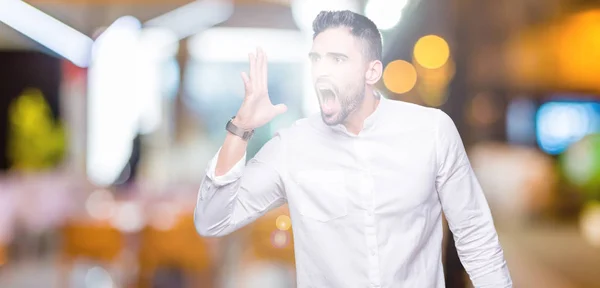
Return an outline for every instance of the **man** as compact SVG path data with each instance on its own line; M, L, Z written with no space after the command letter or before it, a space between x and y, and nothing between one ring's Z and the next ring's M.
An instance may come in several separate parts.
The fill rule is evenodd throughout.
M313 24L314 40L309 56L312 66L312 78L322 113L298 121L292 126L279 132L245 165L247 140L252 131L287 110L283 104L273 105L268 98L266 55L259 49L256 55L250 53L250 75L242 73L246 94L240 109L226 127L229 132L224 143L211 162L200 188L195 214L197 231L204 236L223 236L243 226L270 210L288 202L294 235L298 287L445 287L441 255L443 211L456 238L456 245L462 262L476 287L512 287L512 283L486 200L472 170L459 135L452 120L441 110L385 99L374 88L382 75L381 37L374 23L365 17L348 11L320 12Z

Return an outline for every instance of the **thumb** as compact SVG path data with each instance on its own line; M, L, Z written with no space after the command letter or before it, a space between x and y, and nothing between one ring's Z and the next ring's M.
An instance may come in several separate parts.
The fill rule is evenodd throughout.
M287 110L287 106L284 104L278 104L274 106L274 108L276 115L282 114L286 112Z
M241 76L243 81L246 92L251 92L251 87L250 80L248 76L245 72L241 72Z

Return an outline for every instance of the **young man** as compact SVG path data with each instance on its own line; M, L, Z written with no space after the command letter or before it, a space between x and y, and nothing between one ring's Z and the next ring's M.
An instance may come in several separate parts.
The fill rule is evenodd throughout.
M246 95L239 111L226 127L229 132L224 143L211 162L200 188L195 214L196 228L201 235L214 237L225 235L249 223L269 210L288 202L294 235L298 287L333 287L337 288L368 287L444 287L443 267L441 262L442 210L454 235L460 258L476 287L513 287L487 202L470 165L460 137L452 120L441 110L385 99L373 87L382 76L382 48L381 37L375 24L366 17L348 11L320 12L314 22L314 41L309 55L312 65L312 77L322 113L298 121L292 126L279 132L245 165L246 142L253 129L258 128L286 110L284 104L274 105L270 102L267 89L267 57L261 50L249 55L250 75L242 74Z

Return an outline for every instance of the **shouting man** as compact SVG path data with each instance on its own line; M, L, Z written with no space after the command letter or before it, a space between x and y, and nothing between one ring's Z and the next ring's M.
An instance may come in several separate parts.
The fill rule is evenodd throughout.
M312 67L312 79L320 107L320 113L298 121L290 127L280 131L246 164L247 141L255 130L288 109L282 104L272 105L267 90L267 56L259 49L249 56L250 74L241 73L245 89L245 98L238 112L226 125L228 133L223 144L209 165L200 188L195 214L195 223L199 234L209 237L223 236L240 228L276 207L288 202L294 235L298 287L335 288L396 287L445 287L442 260L442 211L454 235L460 259L476 287L512 287L512 282L487 202L471 167L459 134L451 118L440 110L384 98L374 87L382 76L382 43L380 34L374 23L364 16L348 11L320 12L313 24L314 33L312 49L308 54Z

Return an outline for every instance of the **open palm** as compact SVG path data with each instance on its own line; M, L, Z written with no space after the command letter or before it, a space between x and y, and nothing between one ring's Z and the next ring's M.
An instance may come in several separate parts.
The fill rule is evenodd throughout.
M274 117L287 111L287 107L283 104L273 105L268 94L268 84L267 57L263 50L258 48L255 54L249 53L250 73L249 77L244 71L241 74L245 88L245 96L242 104L234 120L239 127L249 130L254 129L262 126L271 121Z

